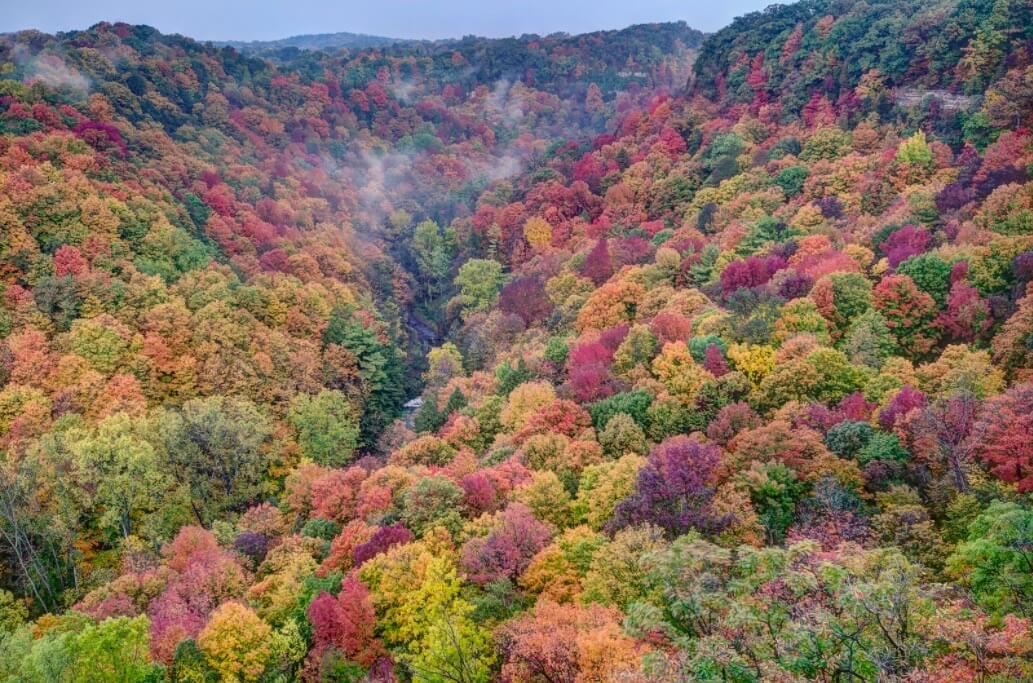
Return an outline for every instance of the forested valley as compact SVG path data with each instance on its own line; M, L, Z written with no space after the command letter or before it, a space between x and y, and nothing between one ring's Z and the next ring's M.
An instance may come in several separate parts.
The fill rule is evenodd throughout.
M374 42L368 47L221 46L117 22L54 35L30 31L0 35L0 682L361 683L1001 682L1033 680L1033 11L1029 0L803 0L747 15L711 34L674 22L587 34Z

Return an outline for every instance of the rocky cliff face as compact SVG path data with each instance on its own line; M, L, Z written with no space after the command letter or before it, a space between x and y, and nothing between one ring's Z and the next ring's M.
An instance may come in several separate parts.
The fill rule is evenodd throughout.
M948 111L973 111L980 106L983 97L961 95L944 90L936 89L900 88L894 92L894 100L897 105L906 108L917 107L928 101L937 101L941 108Z

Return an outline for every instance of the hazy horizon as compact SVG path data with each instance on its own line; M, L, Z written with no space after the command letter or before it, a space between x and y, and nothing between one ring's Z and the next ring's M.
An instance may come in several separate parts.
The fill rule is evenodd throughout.
M534 0L501 6L486 5L475 0L438 0L430 3L411 0L389 0L380 3L346 2L331 7L314 0L248 2L244 0L211 1L184 0L174 5L132 2L125 0L100 0L86 5L65 0L40 0L8 8L0 20L0 33L34 29L50 33L83 29L102 21L152 25L164 33L178 33L203 41L233 41L276 40L298 35L346 32L405 39L443 39L474 35L498 38L525 34L578 33L622 28L635 24L683 20L698 30L714 31L730 23L736 16L767 7L772 0L732 0L719 4L680 0L645 0L632 4L607 0L570 0L562 3Z

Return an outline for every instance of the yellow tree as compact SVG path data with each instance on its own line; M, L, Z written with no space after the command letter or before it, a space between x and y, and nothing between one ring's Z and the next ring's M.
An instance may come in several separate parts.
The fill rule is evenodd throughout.
M680 341L666 343L659 354L652 362L652 372L672 396L687 405L691 404L697 391L707 380L713 378L707 370L696 364L685 342Z
M453 562L448 558L434 557L427 564L425 578L417 589L409 594L401 610L401 618L409 622L407 630L414 635L403 658L412 671L414 683L486 683L490 678L495 656L490 633L472 619L473 605L460 596L461 584Z
M197 643L207 662L217 673L223 683L238 683L258 680L274 658L273 629L248 607L238 602L227 602L218 608L212 615L208 623L198 636Z
M540 250L547 247L551 244L552 236L552 226L545 220L537 216L531 218L525 223L523 228L524 236L530 246L536 250Z

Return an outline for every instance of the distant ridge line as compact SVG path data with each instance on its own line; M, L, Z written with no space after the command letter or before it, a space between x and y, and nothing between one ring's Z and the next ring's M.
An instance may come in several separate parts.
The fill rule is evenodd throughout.
M346 48L359 49L375 47L385 47L410 40L350 32L335 32L320 34L301 34L280 39L247 41L228 40L222 41L207 41L218 47L232 47L243 52L257 52L289 48L297 48L303 50L329 50Z

